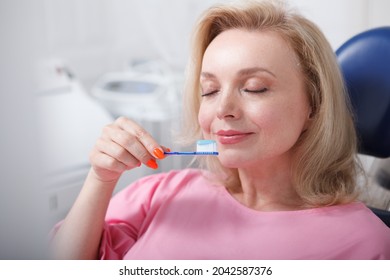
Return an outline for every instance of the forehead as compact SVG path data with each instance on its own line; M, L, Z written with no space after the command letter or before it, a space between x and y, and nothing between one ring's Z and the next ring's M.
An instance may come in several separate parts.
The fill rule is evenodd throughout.
M298 60L294 52L287 41L274 31L250 31L242 29L230 29L219 34L208 46L204 54L202 65L202 70L207 71L221 67L240 67L244 68L259 67L270 69L270 71L283 71L285 67L296 68Z

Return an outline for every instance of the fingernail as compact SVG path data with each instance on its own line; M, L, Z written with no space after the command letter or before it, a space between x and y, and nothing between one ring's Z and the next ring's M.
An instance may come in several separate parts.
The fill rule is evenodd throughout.
M156 158L161 159L163 159L165 157L164 154L163 150L160 148L156 148L153 150L153 154Z
M146 164L147 166L153 169L157 169L158 167L158 166L155 160L154 159L150 159Z
M167 152L171 152L171 149L170 148L166 148Z

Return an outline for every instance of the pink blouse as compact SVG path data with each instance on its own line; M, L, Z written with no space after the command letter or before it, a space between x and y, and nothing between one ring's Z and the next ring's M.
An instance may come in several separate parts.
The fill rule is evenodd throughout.
M294 211L261 212L245 207L233 198L223 186L214 184L197 169L188 169L180 171L173 171L142 178L113 197L108 210L100 250L101 259L283 259L390 259L390 229L363 204L358 202L344 205Z

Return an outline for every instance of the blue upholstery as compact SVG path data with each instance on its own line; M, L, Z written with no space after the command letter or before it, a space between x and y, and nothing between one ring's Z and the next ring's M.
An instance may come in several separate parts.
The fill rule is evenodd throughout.
M361 153L377 157L385 158L390 157L390 27L382 27L369 30L355 36L342 45L336 52L346 83L355 113L357 129L360 143L359 149Z
M357 131L359 138L359 152L368 155L376 157L386 158L390 157L390 27L382 27L369 30L359 34L353 37L343 44L336 52L337 58L342 71L355 115ZM370 209L386 224L390 227L390 211L372 208ZM390 178L383 178L386 180L390 180Z

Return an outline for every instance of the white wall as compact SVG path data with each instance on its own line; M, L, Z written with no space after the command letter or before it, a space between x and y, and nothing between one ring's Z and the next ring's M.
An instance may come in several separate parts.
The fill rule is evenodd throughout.
M82 79L88 89L99 76L106 72L125 68L128 62L134 59L140 59L161 58L168 61L176 68L182 69L186 59L188 38L193 22L203 8L213 1L177 0L158 1L154 0L130 0L126 1L118 0L53 0L46 0L44 5L45 15L45 27L46 44L50 55L63 57L69 62L76 75Z
M42 257L40 232L46 230L41 207L46 205L41 192L39 163L40 155L35 117L36 113L33 107L35 87L33 76L33 66L36 61L53 57L59 57L65 60L76 75L88 90L101 75L109 71L123 69L128 62L135 59L161 58L170 63L172 67L180 71L184 68L187 55L189 34L195 20L204 8L218 1L213 0L38 0L0 0L0 127L1 131L0 150L0 258L37 258ZM290 2L321 27L335 49L348 38L357 33L376 26L390 25L390 0L294 0Z
M44 38L40 34L44 23L40 20L42 3L38 1L1 0L0 6L0 132L0 259L29 259L42 258L45 254L44 250L46 237L45 210L41 207L45 204L40 187L39 146L37 138L37 130L36 113L33 96L34 80L32 76L34 60L42 55Z
M387 13L390 9L390 1L384 0L329 0L325 1L317 0L291 0L302 13L319 25L322 30L328 38L332 46L336 49L347 39L358 33L370 28L386 25L390 25L390 18Z
M192 27L196 19L204 9L214 3L224 1L212 0L127 0L44 0L43 4L45 27L44 33L45 43L50 55L63 57L67 60L74 71L89 89L100 75L108 71L122 69L131 59L154 58L163 58L176 68L183 69L188 51L188 38ZM385 11L390 11L390 1L382 0L291 0L290 3L319 25L326 35L335 49L341 45L346 39L359 32L372 27L384 25L390 25L390 18Z

